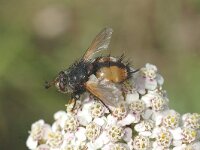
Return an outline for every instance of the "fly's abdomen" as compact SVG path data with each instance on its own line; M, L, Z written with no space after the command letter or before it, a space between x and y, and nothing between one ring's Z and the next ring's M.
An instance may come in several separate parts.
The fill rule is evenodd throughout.
M102 78L106 79L115 83L120 83L124 81L128 78L129 74L129 70L128 66L124 64L116 59L112 57L104 57L96 60L96 74L97 78Z
M117 66L113 66L115 65L108 67L103 67L99 69L96 73L96 75L99 79L100 76L100 78L104 78L113 82L118 83L122 82L127 79L127 75L128 76L126 68L120 68Z

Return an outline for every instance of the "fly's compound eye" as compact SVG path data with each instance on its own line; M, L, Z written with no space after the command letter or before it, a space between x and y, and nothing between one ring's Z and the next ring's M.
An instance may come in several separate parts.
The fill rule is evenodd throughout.
M65 73L62 71L59 73L59 89L64 92L65 92L65 86L67 83L67 81Z
M64 86L63 82L59 82L59 86L60 90L64 92L65 90L65 84Z

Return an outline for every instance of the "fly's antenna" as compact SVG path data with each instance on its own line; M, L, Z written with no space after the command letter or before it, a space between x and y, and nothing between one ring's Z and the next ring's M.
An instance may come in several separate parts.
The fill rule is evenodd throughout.
M53 84L53 82L51 82L45 81L44 87L46 88L44 89L49 89Z
M55 85L58 80L57 77L56 79L50 82L47 81L46 80L44 85L45 89L49 89L51 86Z

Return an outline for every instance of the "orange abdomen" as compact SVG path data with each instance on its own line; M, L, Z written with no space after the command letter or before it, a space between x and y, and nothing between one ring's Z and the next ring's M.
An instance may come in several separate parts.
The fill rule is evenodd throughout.
M98 78L102 78L106 79L115 83L119 83L122 82L127 79L128 75L126 68L121 68L116 65L112 65L114 66L104 67L100 68L96 73L96 75Z

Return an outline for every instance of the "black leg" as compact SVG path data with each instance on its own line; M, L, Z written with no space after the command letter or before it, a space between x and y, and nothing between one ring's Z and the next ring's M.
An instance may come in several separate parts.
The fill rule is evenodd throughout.
M74 99L74 103L72 108L72 112L73 111L76 105L76 99Z
M72 108L72 112L75 108L76 104L76 101L81 97L77 94L73 93L71 96L71 99L75 100L74 101L73 107Z
M112 114L112 112L110 108L101 100L99 99L104 106L108 109L111 114Z

